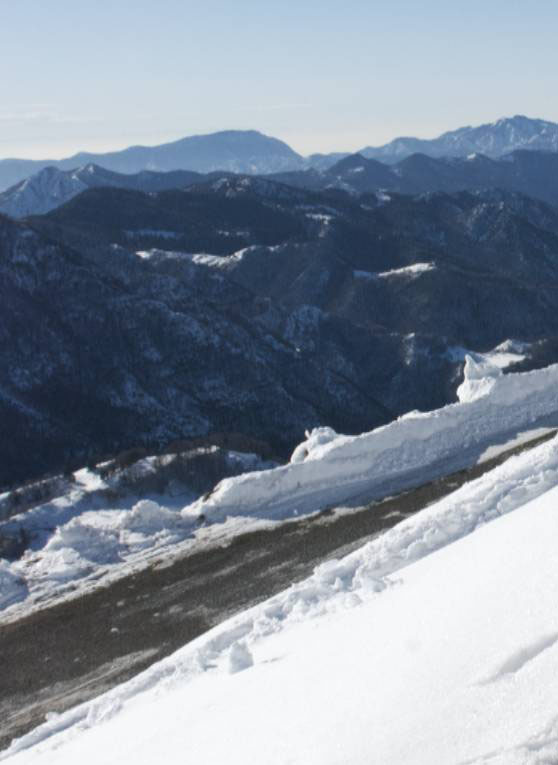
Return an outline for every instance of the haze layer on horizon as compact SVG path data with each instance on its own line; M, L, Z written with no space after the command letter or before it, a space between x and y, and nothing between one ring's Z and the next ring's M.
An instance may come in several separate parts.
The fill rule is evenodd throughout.
M553 37L558 24L558 7L553 0L534 0L529 5L511 0L472 1L465 5L434 0L394 0L388 3L371 0L349 0L342 6L335 0L299 0L296 5L252 0L207 0L202 4L188 0L97 0L94 4L65 0L0 0L2 23L0 30L0 65L5 74L0 85L0 157L61 158L79 150L107 151L137 144L153 145L191 135L226 129L256 129L284 140L301 153L357 150L366 145L380 145L401 134L428 138L462 125L478 124L518 113L558 121L558 105L553 97L558 60Z

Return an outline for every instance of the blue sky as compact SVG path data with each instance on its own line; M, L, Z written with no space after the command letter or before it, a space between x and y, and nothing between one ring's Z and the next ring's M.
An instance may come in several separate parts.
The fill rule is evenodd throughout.
M558 27L558 3L554 0L506 1L372 0L258 0L23 0L0 0L0 157L58 158L80 150L104 151L137 143L154 144L193 134L231 128L254 128L283 139L303 154L313 151L356 150L367 144L378 145L398 135L434 136L445 130L520 113L558 121L556 31Z

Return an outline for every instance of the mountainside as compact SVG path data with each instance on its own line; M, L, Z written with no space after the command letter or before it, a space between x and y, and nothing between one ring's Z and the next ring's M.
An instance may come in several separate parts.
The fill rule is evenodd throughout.
M283 142L253 130L245 131L230 130L207 135L187 137L173 142L152 147L134 146L123 150L101 154L82 152L60 161L38 161L11 159L0 160L0 191L7 188L48 166L56 167L61 170L69 170L91 163L119 173L137 173L143 170L159 171L186 170L206 173L214 171L224 171L259 174L301 169L304 165L304 159Z
M517 115L513 117L500 119L495 122L475 127L470 126L447 132L435 139L420 139L409 137L400 137L381 147L366 147L359 152L363 156L391 163L396 162L414 153L421 153L436 157L465 157L472 153L481 153L491 157L499 157L519 149L546 151L558 151L558 124L538 119L531 119L522 115Z
M265 196L266 183L273 181L296 188L318 191L338 188L355 194L378 191L411 194L442 191L449 192L495 188L526 194L558 205L558 153L521 150L512 153L500 160L493 160L477 153L465 159L432 158L422 154L415 154L391 166L357 154L344 157L327 169L312 169L259 176L257 183L244 176L238 178L237 185L242 184L245 191L258 188ZM95 165L90 164L70 171L49 167L0 194L0 212L18 218L43 214L60 206L88 188L107 187L132 189L147 192L180 189L195 185L211 190L215 184L226 183L235 175L224 171L202 174L184 170L163 172L145 171L134 174L115 173Z
M31 215L41 215L63 204L88 188L103 187L128 188L146 192L185 187L199 181L203 176L197 173L183 170L164 172L144 171L134 174L115 173L91 163L71 170L64 171L52 166L43 169L0 194L0 212L15 218L22 218Z
M183 258L144 259L118 248L99 248L89 257L37 234L28 227L0 217L0 299L4 308L0 320L0 334L4 362L0 376L0 413L4 426L0 440L0 485L95 455L109 454L133 445L159 446L179 438L216 432L233 432L257 435L284 453L299 439L305 427L331 420L356 432L364 421L370 425L390 419L384 408L336 368L335 356L324 365L327 354L303 357L294 343L256 319L266 309L253 293ZM288 324L288 316L279 307L273 312L277 323Z
M215 432L238 432L267 441L277 453L286 454L307 428L326 424L344 432L358 432L413 409L432 409L454 399L466 351L504 367L509 364L540 365L557 359L558 212L544 203L519 195L493 192L400 196L351 195L336 189L316 193L245 175L207 180L183 190L147 194L127 189L91 188L45 216L31 219L31 227L2 220L2 339L5 361L0 381L6 435L2 451L3 480L26 477L30 467L30 443L35 444L33 463L40 470L63 466L71 456L81 460L137 445L157 447L173 439Z
M477 153L464 158L431 157L423 153L415 153L391 165L356 154L344 158L326 170L319 171L314 169L272 175L277 180L297 187L318 190L330 188L340 188L353 193L382 191L412 194L443 191L448 192L497 188L538 198L554 205L558 203L558 152L517 150L498 160Z
M6 159L0 160L0 192L48 167L54 167L65 171L91 164L119 173L132 174L147 170L159 172L185 170L206 173L221 171L249 174L268 174L307 170L326 171L349 155L343 152L324 154L313 154L305 158L294 151L284 142L252 130L229 130L207 135L193 136L153 147L135 146L119 151L98 154L81 152L71 157L56 161ZM482 154L492 158L497 158L518 150L558 152L558 124L517 115L476 127L466 127L446 133L435 139L398 138L382 147L365 147L359 152L363 157L393 164L418 153L434 157L459 157L464 159L473 154Z

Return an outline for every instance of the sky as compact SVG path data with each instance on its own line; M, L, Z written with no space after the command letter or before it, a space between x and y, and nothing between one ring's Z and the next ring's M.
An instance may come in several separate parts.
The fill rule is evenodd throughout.
M558 122L557 78L558 48L555 43L558 15L557 0L470 0L466 3L449 0L280 0L47 0L0 0L0 156L57 159L80 150L106 151L136 144L153 145L191 135L226 129L256 129L284 140L299 152L355 151L366 145L380 145L399 135L430 137L467 124L479 124L519 113Z

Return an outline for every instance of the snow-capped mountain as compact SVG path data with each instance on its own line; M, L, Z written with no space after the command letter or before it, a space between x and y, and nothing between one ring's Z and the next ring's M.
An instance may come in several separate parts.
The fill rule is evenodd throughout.
M447 132L434 139L419 139L411 137L400 137L381 147L365 147L360 152L363 156L391 163L396 162L414 153L421 153L436 157L465 157L474 153L480 153L490 157L499 157L519 149L546 151L558 151L558 124L540 119L532 119L522 115L517 115L512 117L500 119L495 122L475 127L468 126Z
M128 188L147 192L175 188L183 188L199 181L204 177L192 171L181 170L165 172L143 171L133 174L116 173L94 164L90 163L71 170L64 170L51 166L43 169L0 194L0 212L15 218L44 214L60 206L88 188L103 187Z
M13 217L24 217L31 214L42 214L48 212L89 187L87 183L80 177L83 173L84 168L79 168L70 172L63 172L54 167L47 167L4 192L0 193L0 212Z
M223 171L259 174L278 172L303 168L305 163L303 158L282 141L253 130L244 131L230 130L212 134L186 137L180 140L151 147L135 146L119 151L101 154L82 152L60 161L36 161L12 159L0 160L0 191L13 185L47 166L53 166L64 171L92 163L119 173L137 173L143 170L160 171L187 170L201 172Z
M219 171L250 174L267 174L296 171L312 168L321 171L326 171L337 162L347 157L347 153L313 154L305 158L296 152L284 142L254 130L229 130L207 135L191 136L172 142L151 147L135 146L123 150L101 154L82 152L60 161L7 159L0 160L0 190L7 189L50 165L64 171L92 163L114 172L131 174L146 170L157 171L188 170L203 173ZM397 138L382 147L366 147L359 152L365 157L375 159L391 164L417 152L436 157L465 157L477 153L492 157L499 157L519 149L558 152L558 124L519 115L476 127L466 127L451 131L431 140L408 137Z
M282 195L285 199L297 197L297 189L322 190L338 188L353 194L378 191L411 194L442 191L449 192L495 188L526 194L553 204L558 204L558 153L518 150L500 159L491 159L479 153L465 158L438 158L415 154L391 165L357 154L347 156L325 170L312 169L259 176L240 175L224 172L204 174L183 170L162 172L144 171L134 174L116 173L92 164L68 171L48 167L0 194L0 212L16 218L44 214L60 206L88 188L101 187L127 188L147 192L186 188L195 185L206 188L209 193L217 191L230 197L236 195Z

